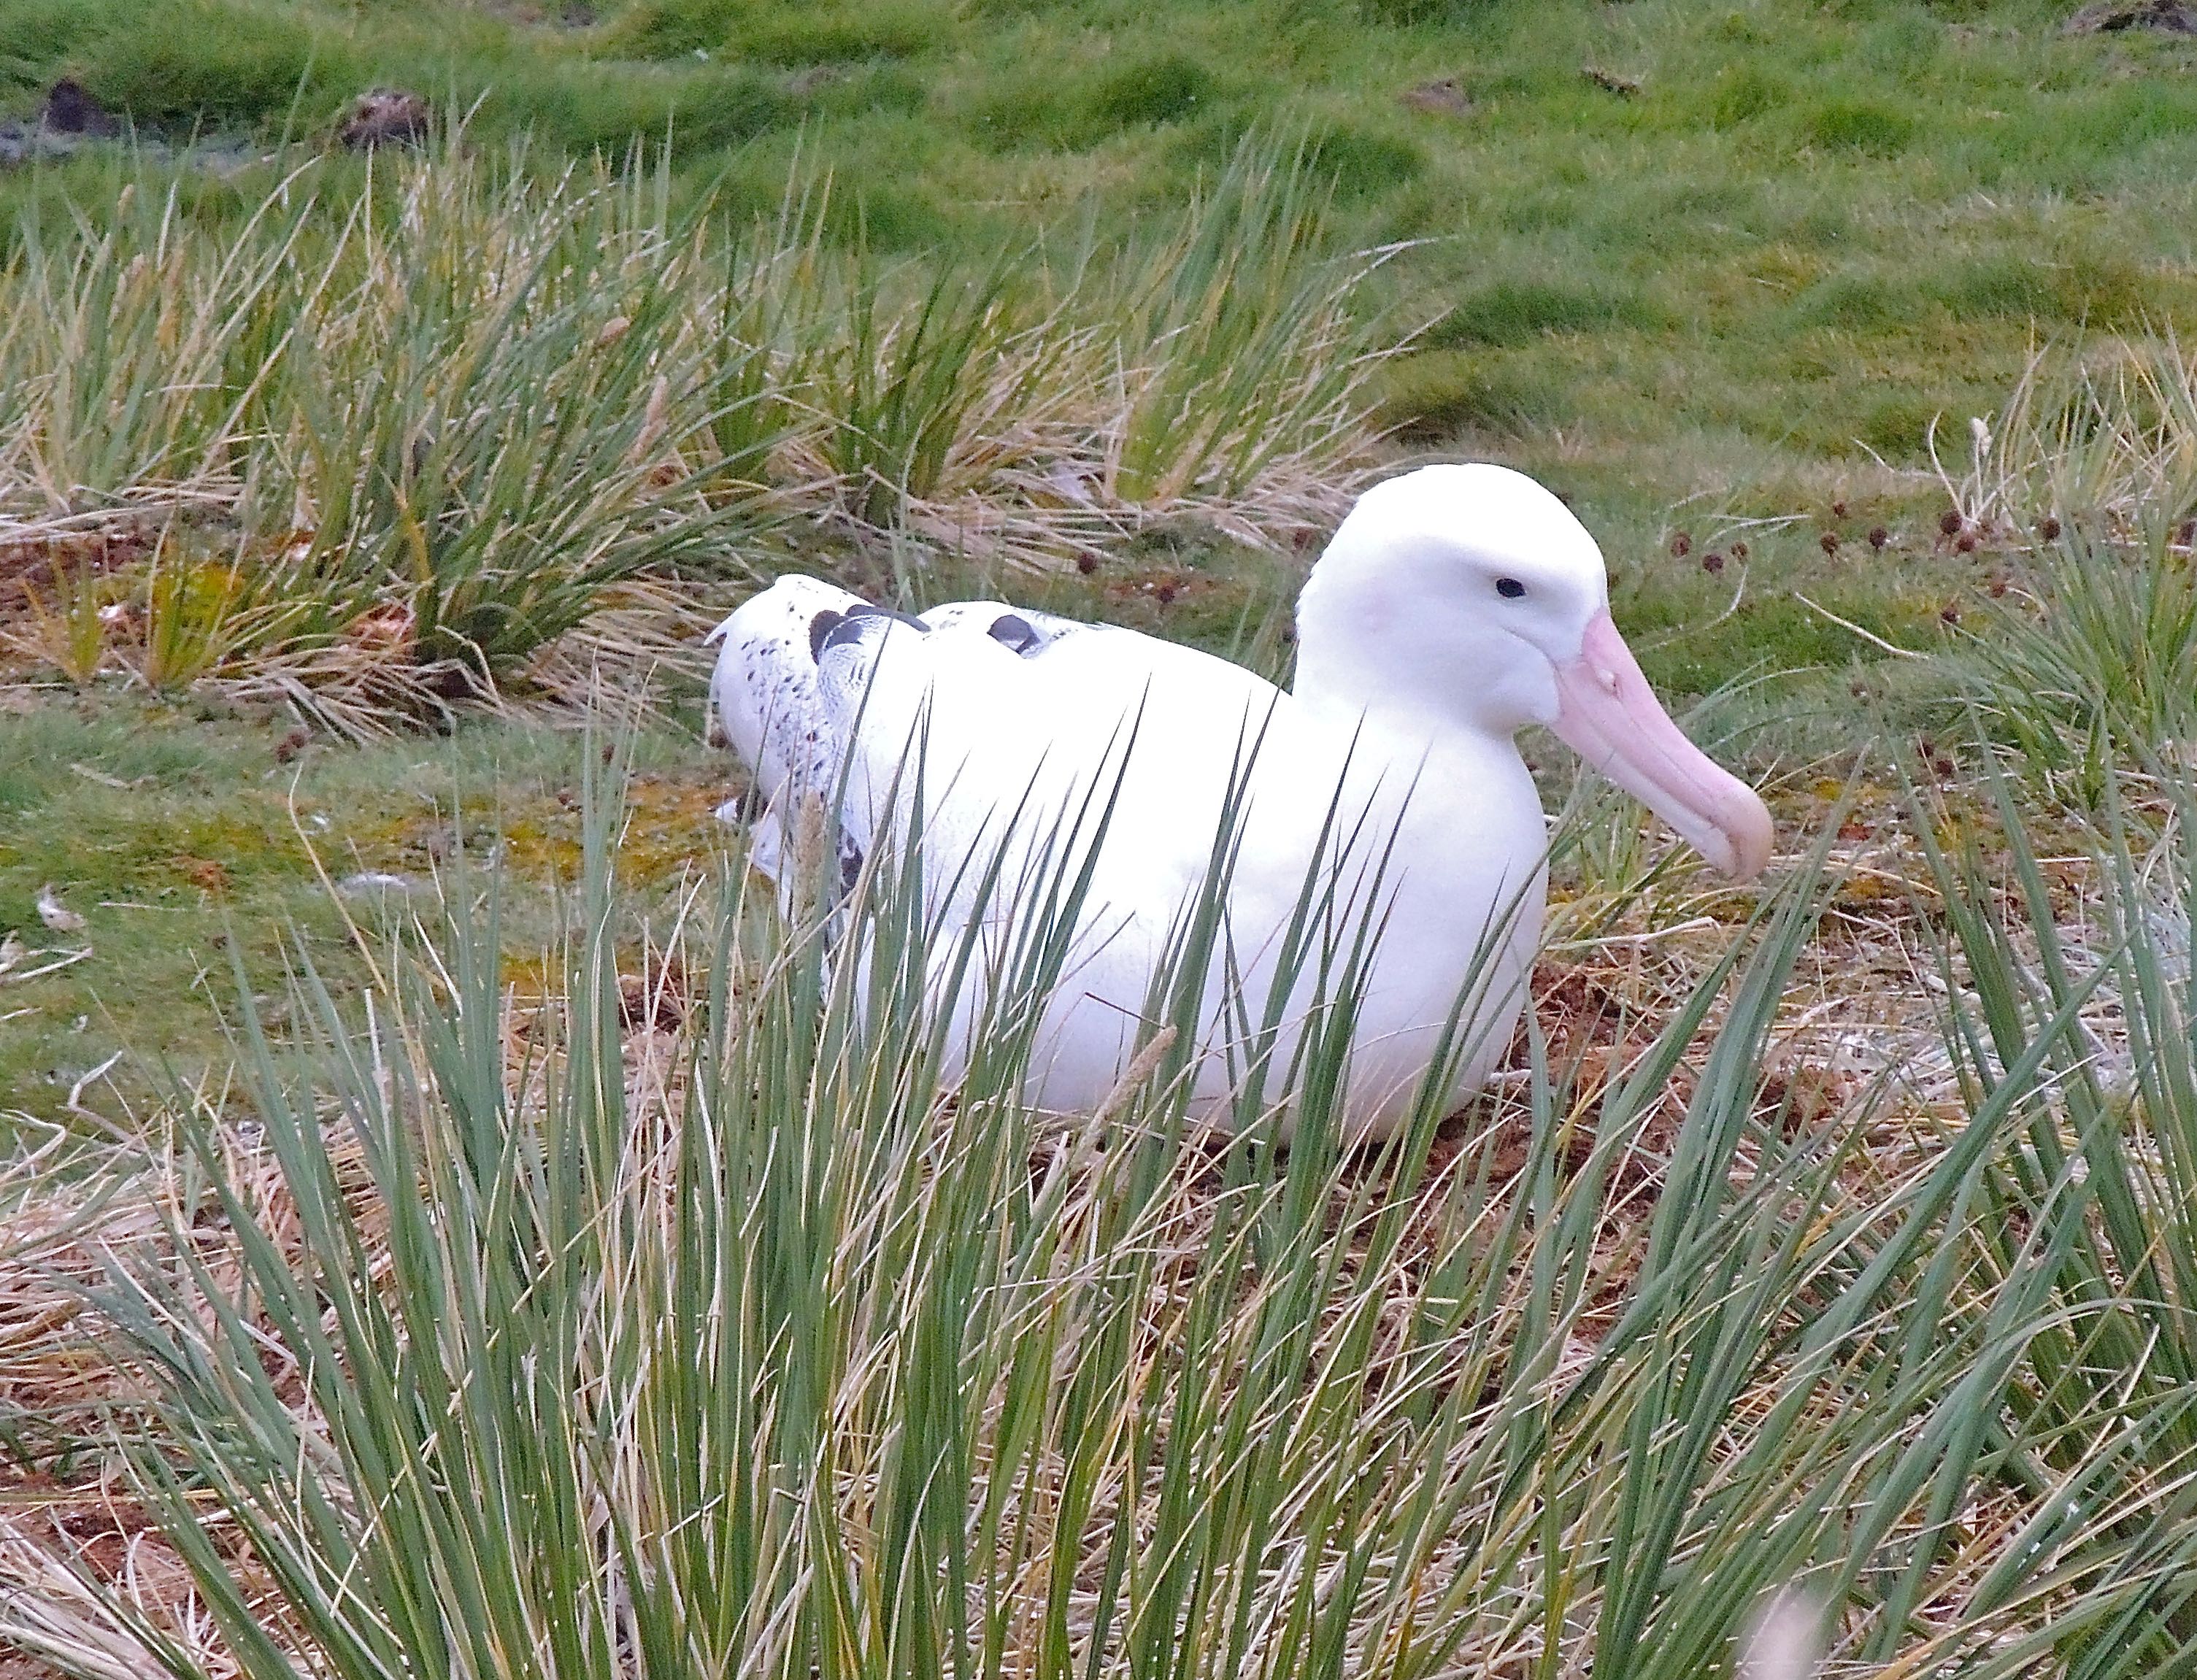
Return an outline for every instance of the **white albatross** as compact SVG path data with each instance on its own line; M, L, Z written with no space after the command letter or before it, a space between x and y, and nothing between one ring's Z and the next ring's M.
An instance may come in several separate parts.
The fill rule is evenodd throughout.
M1142 634L982 602L954 603L910 618L805 576L782 578L726 619L711 691L720 719L766 806L751 857L773 874L799 799L836 799L845 883L872 848L907 844L907 788L920 785L921 860L945 947L1010 927L1022 895L1070 851L1091 869L1064 974L1035 1044L1026 1095L1046 1109L1088 1109L1104 1098L1152 1024L1145 1019L1155 973L1213 869L1216 832L1231 828L1236 856L1220 883L1230 962L1209 965L1191 1092L1194 1110L1226 1119L1245 1012L1256 1026L1287 965L1279 1069L1314 982L1282 954L1308 877L1326 879L1377 925L1352 1027L1346 1129L1380 1136L1408 1114L1460 1001L1468 999L1450 1065L1458 1094L1484 1083L1522 1010L1545 907L1547 830L1536 788L1513 739L1528 723L1547 724L1594 768L1636 796L1720 870L1751 879L1769 859L1771 821L1757 795L1696 750L1661 707L1611 619L1602 554L1587 530L1554 495L1523 475L1487 464L1426 466L1377 485L1360 497L1310 573L1296 606L1296 676L1286 692L1229 662ZM970 881L996 859L1006 886L985 898ZM954 1032L966 1034L976 1005L957 999Z

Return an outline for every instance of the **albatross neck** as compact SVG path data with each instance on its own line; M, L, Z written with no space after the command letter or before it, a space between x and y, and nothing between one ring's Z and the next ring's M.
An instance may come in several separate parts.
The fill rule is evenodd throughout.
M1449 658L1433 657L1433 650L1412 646L1409 634L1395 639L1401 646L1384 648L1380 639L1348 634L1352 627L1314 623L1301 627L1292 695L1309 715L1336 727L1359 727L1380 737L1392 750L1416 748L1445 756L1448 753L1517 755L1513 730L1493 725L1463 697L1472 692L1469 674L1481 661L1478 649L1463 648Z

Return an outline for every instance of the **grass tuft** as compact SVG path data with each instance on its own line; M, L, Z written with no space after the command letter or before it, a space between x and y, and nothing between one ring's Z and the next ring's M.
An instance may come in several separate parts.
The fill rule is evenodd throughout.
M1599 289L1566 281L1510 280L1497 281L1458 300L1419 340L1431 349L1482 344L1511 346L1526 343L1539 334L1599 328L1620 322L1640 322L1641 310L1636 299L1626 292Z
M1916 129L1916 119L1896 107L1871 101L1840 100L1819 103L1807 113L1801 129L1806 143L1828 152L1858 154L1880 159L1896 156L1906 148Z
M258 130L272 117L301 105L313 113L347 97L367 79L357 61L319 37L285 8L246 0L159 0L101 51L85 85L103 103L150 130L184 136L206 130Z
M1087 109L1090 121L1097 131L1117 130L1140 125L1177 123L1202 113L1214 98L1219 85L1212 73L1198 61L1177 54L1162 54L1117 67L1104 73L1091 91Z
M1041 251L1010 252L979 270L938 262L889 264L826 242L830 190L789 188L777 214L730 229L709 205L675 211L666 167L623 177L599 165L543 182L523 154L499 162L452 139L422 155L382 158L362 177L311 164L280 182L239 225L201 230L166 196L128 185L105 226L84 215L33 218L1 281L0 374L21 400L0 430L0 507L47 546L143 533L148 520L183 521L223 558L195 571L144 571L139 616L106 638L156 688L211 681L299 704L350 733L541 686L544 660L636 584L751 575L757 535L802 511L845 515L857 531L1031 565L1065 566L1090 542L1157 518L1203 519L1241 542L1274 546L1333 516L1370 461L1371 332L1353 307L1365 265L1330 257L1314 168L1303 153L1248 140L1192 205L1138 246L1054 268ZM98 669L86 608L65 612L34 582L11 642L72 675Z

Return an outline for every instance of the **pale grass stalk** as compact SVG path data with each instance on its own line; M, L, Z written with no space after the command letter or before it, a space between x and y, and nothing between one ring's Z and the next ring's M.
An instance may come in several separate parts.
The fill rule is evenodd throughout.
M2038 348L1997 415L1969 422L1969 463L1957 481L1947 478L1957 506L1972 519L2032 530L2045 518L2091 522L2096 536L2122 540L2172 534L2197 511L2197 363L2169 327L2133 337Z

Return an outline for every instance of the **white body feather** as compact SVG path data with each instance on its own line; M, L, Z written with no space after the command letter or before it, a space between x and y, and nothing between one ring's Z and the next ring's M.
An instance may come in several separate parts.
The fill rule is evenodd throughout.
M1278 952L1327 831L1358 837L1337 865L1332 843L1325 866L1360 913L1383 918L1354 1041L1350 1123L1377 1133L1406 1111L1476 963L1483 971L1457 1084L1476 1087L1504 1047L1522 1003L1524 971L1540 930L1545 831L1534 786L1514 749L1469 737L1374 738L1359 716L1312 707L1226 661L1125 630L1081 626L1025 658L982 629L1007 607L963 603L925 615L929 634L890 621L854 648L811 658L808 628L817 613L859 605L859 598L798 576L782 580L727 620L713 693L728 733L767 801L757 860L774 871L781 817L801 791L842 797L841 822L864 852L892 825L919 766L926 876L939 883L973 857L977 874L1004 845L1002 884L985 909L1000 924L1060 854L1087 843L1108 813L1067 974L1032 1060L1030 1099L1051 1109L1088 1108L1108 1092L1139 1038L1153 976L1209 871L1232 784L1242 777L1241 847L1227 888L1227 930L1255 1022L1273 989ZM1222 965L1209 974L1194 1105L1209 1115L1226 1110L1231 1084ZM1285 1069L1296 1022L1316 987L1304 963L1276 1054ZM949 935L967 925L977 898L968 878L943 917ZM965 1030L975 994L960 999Z
M909 620L811 578L784 578L728 619L712 691L727 732L769 804L751 854L770 868L785 812L809 792L841 799L843 870L877 847L905 857L909 791L921 781L921 862L945 961L964 930L1000 947L1032 881L1051 874L1064 836L1093 863L1068 964L1030 1063L1030 1097L1049 1108L1088 1108L1106 1095L1147 1028L1146 1001L1186 911L1205 888L1235 787L1237 856L1216 883L1242 1004L1231 1011L1228 963L1206 974L1194 1101L1225 1115L1242 1016L1258 1027L1275 992L1281 947L1312 875L1379 927L1352 1034L1347 1124L1377 1133L1406 1114L1469 983L1454 1083L1477 1086L1502 1052L1522 1007L1544 909L1545 827L1536 790L1512 738L1529 721L1546 723L1727 868L1750 876L1768 859L1772 830L1759 798L1701 756L1662 712L1610 618L1600 550L1558 499L1521 475L1487 465L1423 467L1366 492L1313 569L1297 604L1297 675L1289 693L1223 660L1122 629L1074 623L988 602L958 603ZM1277 1066L1283 1069L1313 991L1313 964L1291 984ZM998 857L1006 867L990 901L942 884ZM1322 854L1330 817L1349 843ZM972 1011L964 997L954 1024L965 1037Z

